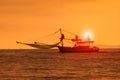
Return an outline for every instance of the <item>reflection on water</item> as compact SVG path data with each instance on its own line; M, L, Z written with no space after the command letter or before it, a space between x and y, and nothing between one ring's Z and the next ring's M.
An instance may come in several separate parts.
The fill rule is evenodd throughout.
M120 80L120 53L118 52L114 52L112 49L112 52L106 52L102 51L99 53L60 53L56 50L16 50L0 50L0 80Z

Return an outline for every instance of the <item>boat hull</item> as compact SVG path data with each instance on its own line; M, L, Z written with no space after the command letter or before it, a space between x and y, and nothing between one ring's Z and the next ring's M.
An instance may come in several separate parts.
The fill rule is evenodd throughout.
M62 47L60 46L58 47L60 52L77 52L81 53L86 52L99 52L99 48L96 47L88 48L75 47Z

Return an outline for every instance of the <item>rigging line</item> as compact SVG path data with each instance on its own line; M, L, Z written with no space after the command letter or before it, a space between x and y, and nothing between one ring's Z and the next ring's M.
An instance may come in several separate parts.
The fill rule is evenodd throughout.
M53 33L40 37L42 38L49 37L49 36L57 34L59 31L58 29L57 31L56 31Z
M73 35L77 35L73 33L65 30L63 28L62 30Z

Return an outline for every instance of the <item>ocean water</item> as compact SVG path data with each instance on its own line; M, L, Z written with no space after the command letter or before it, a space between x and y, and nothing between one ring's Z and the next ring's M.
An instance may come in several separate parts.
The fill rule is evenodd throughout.
M112 50L102 50L98 53L59 53L59 51L57 50L47 50L27 49L10 49L12 50L2 49L4 50L0 50L0 80L120 80L120 52L119 48L118 50L110 49Z

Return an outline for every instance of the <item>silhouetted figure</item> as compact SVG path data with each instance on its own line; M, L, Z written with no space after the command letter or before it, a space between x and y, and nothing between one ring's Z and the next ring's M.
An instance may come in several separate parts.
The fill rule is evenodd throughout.
M80 40L78 37L78 35L75 35L75 38L71 40L74 42L75 42L75 46L77 46L77 45Z
M61 34L61 36L60 41L61 41L65 38L64 34Z

